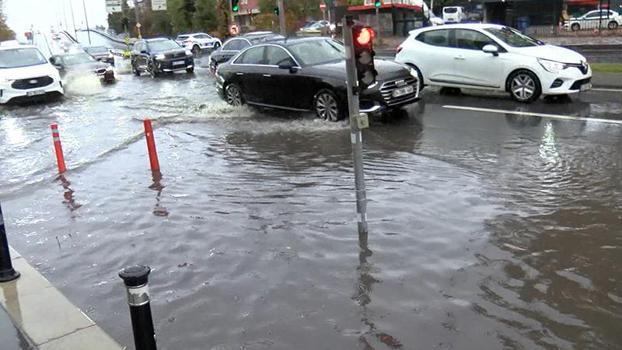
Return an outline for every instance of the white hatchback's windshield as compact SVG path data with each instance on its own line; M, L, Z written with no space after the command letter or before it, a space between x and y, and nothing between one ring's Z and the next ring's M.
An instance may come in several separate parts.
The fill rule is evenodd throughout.
M311 41L304 41L288 46L288 48L300 63L307 66L321 64L333 61L345 59L345 50L342 44L333 40L313 40Z
M540 45L537 40L508 27L501 28L488 28L484 30L494 35L497 38L505 43L510 46L515 47L531 47Z
M38 49L32 48L15 48L17 49L4 50L0 50L0 68L13 68L30 66L43 64L47 62L47 61L43 56Z

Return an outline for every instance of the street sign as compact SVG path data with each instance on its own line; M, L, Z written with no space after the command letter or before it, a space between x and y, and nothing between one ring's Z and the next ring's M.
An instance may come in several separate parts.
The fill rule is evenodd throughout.
M322 1L319 5L320 10L323 11L326 9L326 4L323 2Z
M136 23L136 27L139 28L143 27L142 26L141 23Z
M152 5L152 10L157 11L166 11L167 9L167 1L165 0L153 0L151 1Z
M120 12L122 11L121 3L123 2L120 0L106 0L105 5L106 3L106 9L107 13L111 13Z

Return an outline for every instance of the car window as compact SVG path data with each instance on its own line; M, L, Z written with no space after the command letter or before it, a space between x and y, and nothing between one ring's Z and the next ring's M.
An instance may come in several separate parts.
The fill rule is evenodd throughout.
M189 35L179 35L176 40L183 41L181 40L185 40L189 38Z
M269 65L281 65L283 64L296 65L296 64L290 55L283 49L279 47L275 46L268 46L266 51L267 63Z
M197 37L195 38L204 39L208 39L211 37L206 34L200 34L195 36Z
M500 28L495 27L485 29L485 31L491 34L508 45L514 47L529 47L538 46L539 42L535 39L521 33L513 29L508 27L504 27Z
M151 52L158 52L171 50L178 49L180 48L179 44L172 40L158 40L154 41L150 41L148 45Z
M223 46L223 50L229 50L238 51L250 46L245 40L239 39L233 39L228 42Z
M134 44L134 49L138 52L142 52L144 49L143 43L142 42L138 42Z
M43 56L39 50L35 48L15 48L17 49L3 50L0 51L0 68L13 68L31 66L43 64L47 63L47 61Z
M433 30L431 31L427 31L422 33L417 36L416 40L420 41L433 46L448 47L450 46L449 39L449 30Z
M447 7L443 9L444 13L448 13L450 14L458 12L458 8L452 7Z
M455 32L456 47L461 49L478 50L482 50L485 45L492 44L496 44L491 38L479 32L472 30L461 29L457 29Z
M249 49L243 53L236 59L235 64L264 64L264 46L261 47L257 47Z
M289 51L294 55L297 61L306 66L309 66L342 60L345 58L345 50L342 44L334 40L328 39L323 40L316 40L302 41L288 46Z

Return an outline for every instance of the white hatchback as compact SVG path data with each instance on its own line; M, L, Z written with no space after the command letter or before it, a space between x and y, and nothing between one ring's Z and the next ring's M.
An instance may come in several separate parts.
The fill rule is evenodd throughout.
M32 99L36 99L48 95L54 95L59 96L64 94L64 91L58 70L49 62L37 48L33 46L14 46L12 47L0 47L0 104L5 104L11 102L24 102Z
M201 52L201 50L211 49L214 50L223 45L220 39L213 37L208 34L204 33L193 33L191 34L184 34L178 35L175 41L180 45L188 50L192 51L196 55Z
M533 102L543 95L562 95L576 93L591 89L592 72L584 56L572 50L543 43L509 27L490 24L458 24L439 27L429 27L412 31L409 36L397 49L396 62L411 66L416 69L422 84L456 88L484 89L509 92L514 99L521 102Z

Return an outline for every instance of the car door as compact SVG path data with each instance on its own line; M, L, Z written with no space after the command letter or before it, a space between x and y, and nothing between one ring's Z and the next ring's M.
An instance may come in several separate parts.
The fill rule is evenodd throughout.
M264 59L264 46L251 47L245 51L232 62L232 67L234 67L235 81L237 81L242 91L247 102L252 103L265 103L265 87L261 85L263 80L262 73L262 67Z
M411 54L416 56L413 61L421 71L425 79L437 84L450 83L456 80L454 78L453 66L454 58L460 52L451 45L451 36L453 30L447 29L436 29L420 33L415 39L423 44L417 45Z
M500 88L499 78L505 70L504 69L506 63L502 52L498 57L482 51L483 47L490 44L498 47L501 52L505 51L493 39L478 31L469 29L455 29L453 42L456 49L453 59L453 79L460 84L467 85L479 88Z
M590 11L585 15L585 19L581 25L581 29L594 29L598 28L599 25L600 11Z
M294 59L286 50L277 45L266 45L266 65L262 73L263 82L262 83L266 90L266 103L269 104L283 107L300 109L305 100L305 95L310 95L307 91L310 86L305 83L305 79L295 67L300 67ZM284 67L293 67L291 69Z

